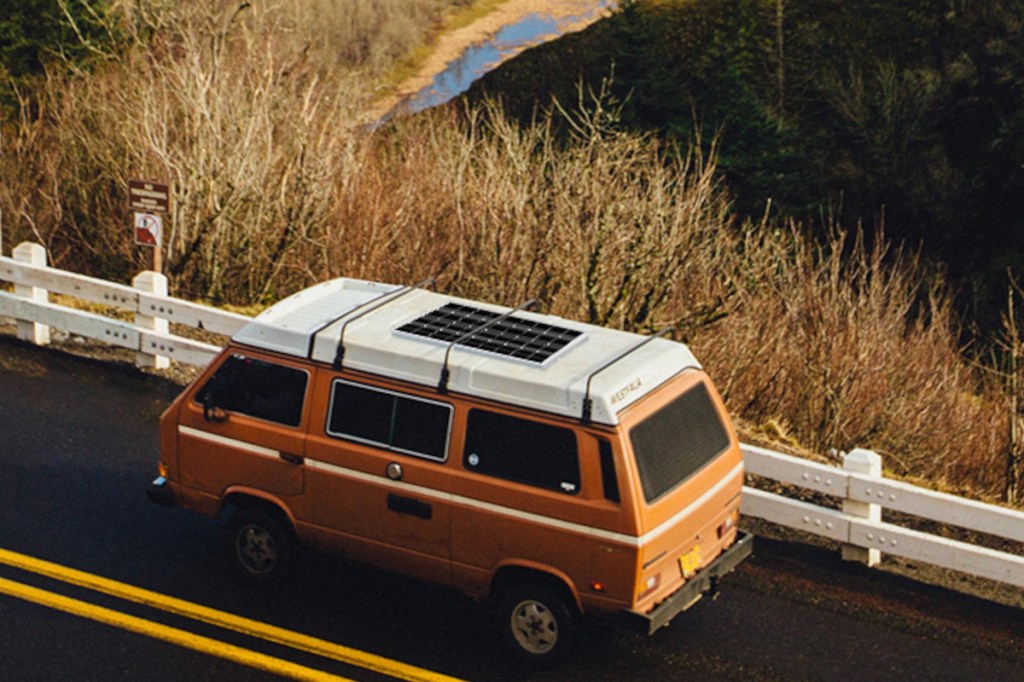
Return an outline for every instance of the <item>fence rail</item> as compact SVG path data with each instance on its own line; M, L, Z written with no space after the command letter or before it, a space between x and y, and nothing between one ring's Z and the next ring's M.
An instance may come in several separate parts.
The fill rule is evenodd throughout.
M846 455L848 469L828 466L754 446L742 444L746 473L786 483L837 498L842 509L821 506L746 486L741 511L746 515L843 543L845 557L871 565L876 565L884 553L1018 586L1024 587L1024 557L888 523L881 520L882 508L942 524L1015 542L1024 542L1024 513L914 486L881 476L881 458L873 452L856 450ZM856 470L865 459L874 465L875 474L865 474Z
M742 447L747 474L792 485L837 499L839 508L824 507L749 486L744 488L743 514L843 543L843 557L870 565L878 564L883 553L1024 587L1024 557L903 527L882 520L882 508L1018 543L1024 543L1024 513L926 489L882 477L881 457L872 452L857 449L845 456L843 468L829 466L744 443ZM50 325L72 333L138 351L139 364L164 367L169 359L205 366L220 347L168 333L169 322L231 336L249 321L248 317L167 296L166 278L154 272L143 272L128 286L46 267L44 248L24 242L14 249L13 258L0 257L0 280L15 284L13 293L0 291L0 315L17 319L19 337L35 343L48 343ZM51 291L135 313L133 322L129 322L50 303Z

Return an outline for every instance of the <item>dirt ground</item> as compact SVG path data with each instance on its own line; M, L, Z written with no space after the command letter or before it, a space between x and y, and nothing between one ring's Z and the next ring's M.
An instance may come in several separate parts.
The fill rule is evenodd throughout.
M559 35L580 30L607 15L608 9L594 10L603 4L597 0L507 0L486 15L466 26L444 33L437 38L435 49L423 63L418 72L377 103L369 117L373 121L390 112L403 101L431 84L436 76L444 71L451 62L456 60L471 46L485 41L496 34L504 27L515 23L531 15L538 15L556 20ZM538 36L536 40L504 55L506 60L531 46L555 36Z

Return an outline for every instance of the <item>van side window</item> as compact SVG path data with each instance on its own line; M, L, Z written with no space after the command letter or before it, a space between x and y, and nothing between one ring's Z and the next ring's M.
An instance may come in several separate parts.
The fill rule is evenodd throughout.
M336 379L332 386L331 404L328 416L327 433L332 436L369 444L398 452L440 461L446 461L453 408L447 404L360 385Z
M470 409L464 453L464 465L467 470L488 474L497 477L572 494L579 493L580 475L575 434L569 429L479 409Z
M599 443L599 451L603 489L604 498L615 503L620 502L620 497L611 445L609 441L600 438Z
M309 376L307 372L294 368L241 355L235 353L224 362L196 395L196 400L202 404L209 400L215 406L224 410L296 428L301 422L305 394Z

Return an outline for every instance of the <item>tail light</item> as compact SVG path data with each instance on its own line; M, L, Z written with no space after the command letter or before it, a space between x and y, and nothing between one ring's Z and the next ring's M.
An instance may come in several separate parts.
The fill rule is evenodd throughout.
M717 532L718 539L720 540L728 534L738 524L739 516L739 511L734 509L728 516L724 522L718 527Z
M660 586L661 578L661 574L657 573L647 578L642 585L642 591L637 596L637 601L641 601L655 591Z

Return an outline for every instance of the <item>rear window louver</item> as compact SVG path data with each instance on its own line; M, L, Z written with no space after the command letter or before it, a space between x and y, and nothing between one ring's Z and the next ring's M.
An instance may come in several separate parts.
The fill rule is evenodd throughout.
M704 384L698 384L631 429L629 434L640 475L646 501L651 503L685 481L724 451L730 443L728 434Z

